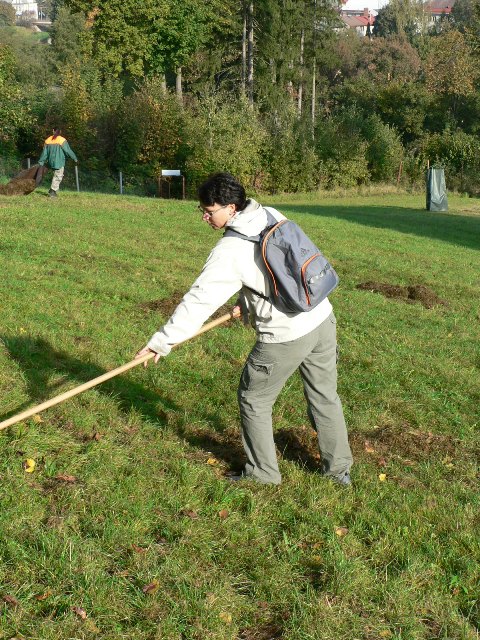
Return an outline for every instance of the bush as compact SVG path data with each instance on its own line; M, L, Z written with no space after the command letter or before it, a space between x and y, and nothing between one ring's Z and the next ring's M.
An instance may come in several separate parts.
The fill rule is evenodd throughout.
M477 194L480 186L480 141L478 137L459 130L453 131L447 128L444 132L427 135L420 142L420 155L426 166L428 160L431 165L436 163L444 166L448 188Z
M146 83L122 103L117 112L117 141L114 165L129 174L156 177L161 169L181 169L182 157L181 151L184 125L184 112L177 98L164 90L159 79L154 79Z
M0 44L0 152L4 154L14 154L16 151L16 145L19 129L28 122L29 114L29 107L25 100L25 96L21 88L14 79L15 57L10 48Z
M317 128L316 143L317 154L319 158L322 186L326 188L333 188L337 187L348 188L367 182L370 176L366 154L369 145L363 137L362 131L364 124L363 118L354 109L349 109L325 121Z
M227 171L231 173L247 187L255 189L263 175L263 156L266 139L266 132L259 120L256 112L246 101L238 100L233 104L230 100L223 102L214 98L209 98L186 113L186 123L184 153L189 189L192 193L201 181L213 172L220 171Z
M379 117L375 115L368 119L366 131L367 131L368 146L366 153L369 169L372 180L377 181L390 181L396 178L404 153L403 147L398 134L395 128L383 123Z
M272 193L283 192L306 192L318 188L320 182L319 165L312 139L311 128L305 123L298 121L295 112L286 114L281 123L276 121L271 129L265 154L265 174L260 187Z

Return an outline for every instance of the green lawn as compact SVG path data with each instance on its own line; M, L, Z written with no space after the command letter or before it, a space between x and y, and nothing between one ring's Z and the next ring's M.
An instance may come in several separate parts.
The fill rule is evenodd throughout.
M279 487L227 484L222 476L242 463L235 390L243 362L254 342L254 333L236 321L182 345L156 367L139 368L0 433L0 639L59 640L89 638L141 640L396 640L479 639L479 443L480 403L480 201L451 196L449 213L426 213L423 196L391 195L346 198L280 197L267 199L300 224L333 260L342 284L331 297L338 320L340 348L339 383L355 457L352 490L343 490L320 477L314 436L307 422L300 378L293 376L275 406L275 429L284 483ZM4 419L130 360L172 310L197 274L218 236L201 222L194 203L62 192L57 201L45 198L45 188L26 197L0 197L0 419ZM430 307L356 288L364 282L404 286L423 285L445 302ZM23 469L27 457L37 463L32 474Z

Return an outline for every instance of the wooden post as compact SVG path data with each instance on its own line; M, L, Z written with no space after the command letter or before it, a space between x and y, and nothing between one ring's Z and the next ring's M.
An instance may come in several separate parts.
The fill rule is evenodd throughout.
M27 157L27 169L30 169L31 166L30 157Z
M123 195L123 178L122 171L119 171L119 180L120 194Z
M403 164L403 159L400 163L397 179L397 188L398 188L402 174Z
M185 200L186 198L186 193L185 176L182 175L182 199Z

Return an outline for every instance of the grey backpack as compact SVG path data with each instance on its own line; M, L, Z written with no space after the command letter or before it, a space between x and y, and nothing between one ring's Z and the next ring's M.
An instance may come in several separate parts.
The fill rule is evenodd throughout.
M339 279L334 269L316 246L297 224L287 219L277 221L266 207L267 227L257 236L246 236L232 229L227 229L224 236L235 236L260 245L264 265L271 287L271 295L267 299L281 311L290 314L310 311L326 298L338 285ZM266 297L255 291L260 297Z

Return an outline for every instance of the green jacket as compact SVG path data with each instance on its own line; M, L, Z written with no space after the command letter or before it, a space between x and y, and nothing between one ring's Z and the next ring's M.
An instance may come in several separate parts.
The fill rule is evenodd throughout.
M75 154L71 149L66 139L59 135L55 137L51 136L45 140L44 147L41 155L38 164L43 165L47 163L52 169L56 170L65 166L67 154L73 161L77 162L77 158Z

